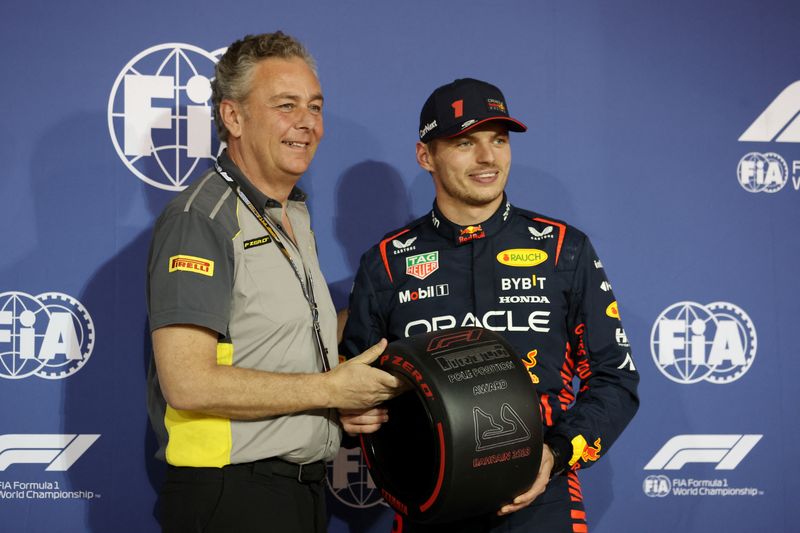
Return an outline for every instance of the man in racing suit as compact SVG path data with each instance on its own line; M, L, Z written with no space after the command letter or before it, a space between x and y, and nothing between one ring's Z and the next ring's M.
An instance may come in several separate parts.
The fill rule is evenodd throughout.
M585 234L562 221L512 206L503 193L510 168L509 130L525 132L525 125L509 116L504 97L498 88L475 79L462 79L436 89L425 104L421 114L417 161L432 174L437 196L430 213L388 235L363 255L350 299L349 314L342 345L345 353L358 354L384 337L390 340L460 326L478 326L499 332L516 350L538 391L544 428L544 445L540 469L532 487L492 515L447 526L423 526L396 518L394 531L510 531L575 532L588 531L577 470L590 466L607 452L634 415L638 406L638 377L620 319L617 304L602 265ZM384 409L340 412L343 425L351 433L375 431L388 416Z

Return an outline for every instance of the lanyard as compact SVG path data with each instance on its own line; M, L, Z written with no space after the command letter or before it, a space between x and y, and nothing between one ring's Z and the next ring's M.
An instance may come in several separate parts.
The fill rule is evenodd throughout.
M328 353L323 343L319 321L319 312L314 295L312 275L304 267L305 283L296 264L279 236L279 232L274 228L272 223L267 217L263 216L242 190L219 164L215 161L215 170L228 184L234 191L252 214L270 236L292 268L299 283L303 294L310 307L315 338L324 372L331 370L328 357Z

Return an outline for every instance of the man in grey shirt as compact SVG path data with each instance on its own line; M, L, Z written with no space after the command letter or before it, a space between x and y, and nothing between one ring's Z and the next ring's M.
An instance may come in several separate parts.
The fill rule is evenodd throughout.
M247 37L232 44L217 65L212 95L219 137L228 144L213 168L168 204L155 226L149 261L148 306L155 364L149 380L149 413L161 446L158 454L170 465L161 495L162 523L165 531L243 531L320 532L326 529L323 484L325 461L334 457L341 439L336 409L372 408L397 393L401 383L393 376L368 366L385 348L384 340L350 361L337 366L336 345L336 315L318 261L304 193L295 185L310 164L323 133L323 98L312 58L297 40L280 32Z

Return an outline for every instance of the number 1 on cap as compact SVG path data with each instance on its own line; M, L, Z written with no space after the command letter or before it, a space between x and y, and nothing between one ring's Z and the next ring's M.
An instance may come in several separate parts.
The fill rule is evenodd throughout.
M452 108L453 106L454 112L454 118L458 118L462 116L463 114L463 99L459 99L461 100L454 101L451 105Z

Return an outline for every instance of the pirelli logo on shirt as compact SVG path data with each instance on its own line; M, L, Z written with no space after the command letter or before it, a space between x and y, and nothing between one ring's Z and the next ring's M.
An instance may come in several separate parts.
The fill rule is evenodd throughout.
M183 255L171 256L169 260L169 272L182 271L191 272L211 277L214 273L214 261L198 257Z

